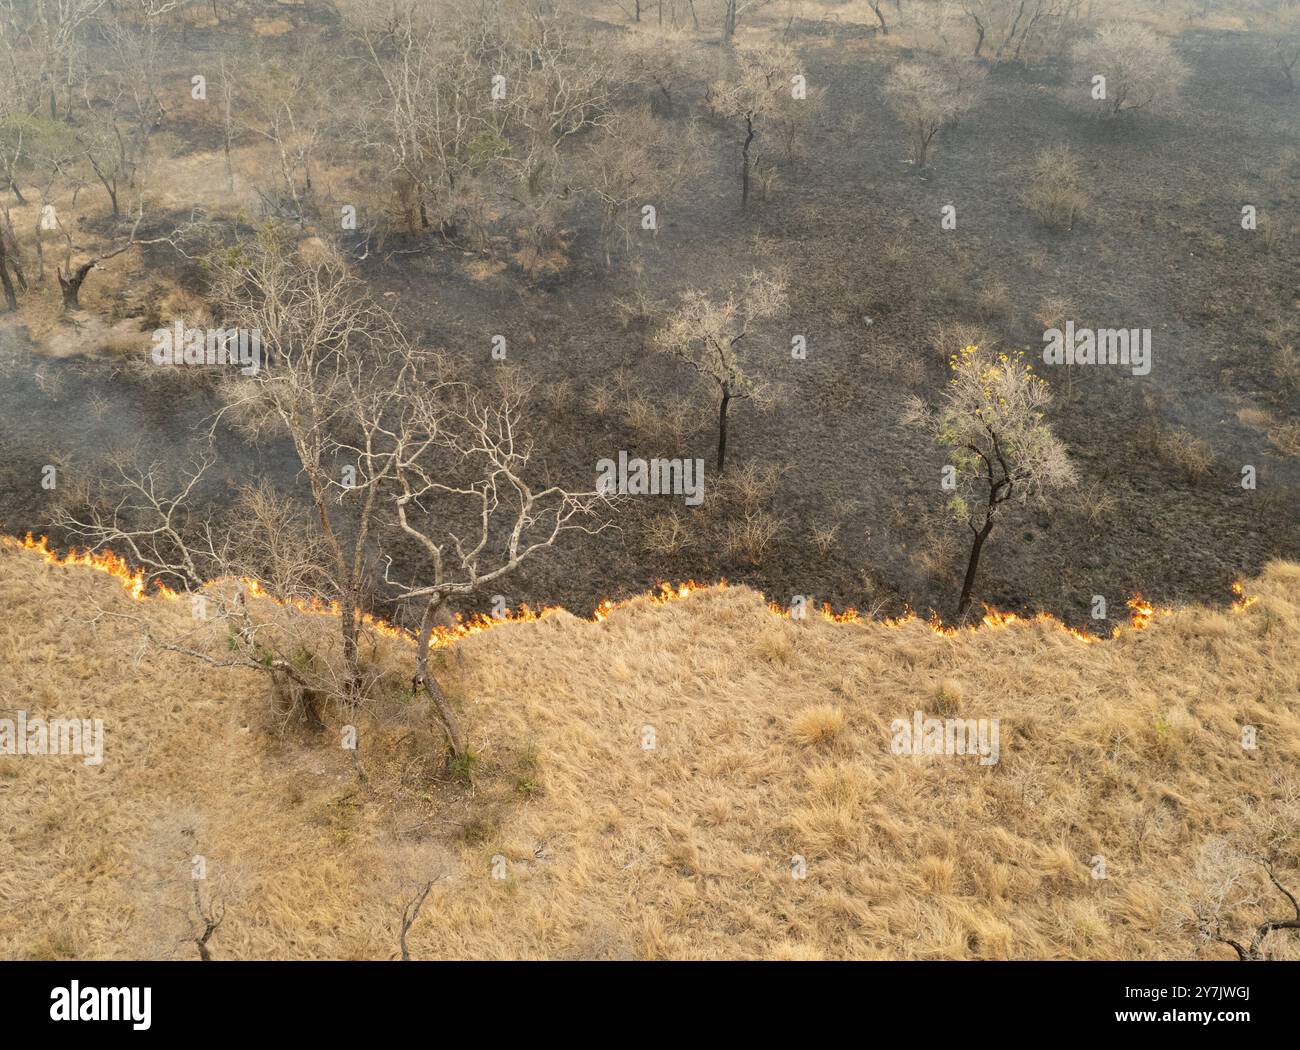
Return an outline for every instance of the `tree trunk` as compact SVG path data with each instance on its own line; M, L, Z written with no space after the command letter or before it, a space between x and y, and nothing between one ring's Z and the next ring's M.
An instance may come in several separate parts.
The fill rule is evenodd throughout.
M928 150L929 144L933 136L933 132L929 132L923 127L918 127L916 134L916 165L918 169L923 169L926 165L928 158Z
M724 386L720 403L717 454L719 475L723 474L725 470L725 459L727 440L727 433L728 409L731 396L728 389Z
M746 116L747 135L742 147L742 211L747 209L750 192L750 147L755 135L752 121L752 117Z
M62 304L64 312L80 309L79 293L85 279L96 264L97 260L92 260L84 264L68 275L60 268L57 274L62 296Z
M34 241L37 264L37 282L43 282L45 278L44 252L40 220L38 219L36 224Z
M1022 0L1010 30L1007 36L998 47L995 53L995 61L1000 60L1002 54L1007 46L1015 40L1018 27L1020 20L1024 13L1025 4Z
M415 686L423 688L435 706L444 729L453 757L459 758L465 754L466 748L459 722L445 694L434 677L428 670L431 637L437 612L442 603L440 598L429 602L424 611L417 640Z
M980 557L983 545L991 531L993 524L991 519L986 518L985 523L979 531L975 533L962 590L957 610L957 615L960 619L965 613L970 603Z
M21 251L18 246L18 241L8 215L4 214L4 224L0 231L0 239L8 235L8 241L5 247L7 262L17 280L19 288L26 292L29 287L25 272Z
M723 43L729 43L733 38L737 22L736 0L727 0L723 29Z
M361 674L359 663L359 646L358 642L359 630L357 608L359 595L354 591L350 591L346 596L340 612L344 665L348 680L349 702L354 705L360 702L362 690Z
M5 300L10 310L16 312L18 308L16 294L9 273L7 257L3 231L0 231L0 283L3 287Z

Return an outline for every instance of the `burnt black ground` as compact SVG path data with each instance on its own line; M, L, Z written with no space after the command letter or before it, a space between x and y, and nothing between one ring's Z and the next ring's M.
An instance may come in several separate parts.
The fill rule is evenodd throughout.
M1116 509L1097 523L1086 515L1087 496L1006 516L986 549L976 595L992 605L1025 612L1044 609L1083 623L1094 594L1107 595L1114 616L1136 589L1159 602L1226 602L1230 582L1274 557L1300 557L1300 469L1235 415L1253 406L1294 422L1300 406L1273 378L1261 328L1281 316L1296 328L1299 249L1293 237L1271 245L1238 226L1243 202L1293 221L1300 198L1300 99L1278 93L1262 67L1262 42L1243 35L1190 32L1178 44L1195 74L1176 112L1098 121L1072 104L1063 68L996 67L978 106L939 136L931 165L921 173L905 162L902 128L883 102L882 84L893 53L863 39L801 39L811 82L828 88L826 108L808 153L783 166L783 187L742 216L737 210L735 131L711 124L713 173L660 207L661 232L611 271L603 265L591 214L574 209L571 263L558 275L531 283L513 268L479 281L466 277L464 253L445 245L364 262L363 273L414 332L464 358L471 373L491 383L490 336L507 335L510 364L540 383L571 380L575 406L558 416L540 395L532 408L537 467L554 477L589 486L601 457L693 455L707 459L712 507L683 511L694 541L671 561L644 553L641 519L672 504L647 497L620 517L621 530L571 541L509 582L506 601L589 610L598 600L642 591L659 579L727 579L751 584L781 603L800 593L843 606L952 610L967 537L943 516L942 453L897 421L906 395L937 396L945 368L928 343L938 321L978 320L995 330L1004 346L1040 353L1042 325L1032 318L1044 297L1067 296L1080 326L1152 328L1156 363L1147 378L1102 368L1079 369L1072 383L1043 367L1057 394L1052 420L1076 460L1085 490L1108 493ZM733 509L716 496L712 433L705 422L680 448L662 447L593 407L593 391L625 369L637 394L660 404L696 393L683 369L647 351L645 337L615 306L640 288L669 303L688 287L722 291L755 266L783 268L791 279L791 315L761 333L768 349L760 367L784 392L777 410L763 415L741 405L733 414L730 468L771 463L781 478L767 509L785 525L766 561L757 568L728 557L722 539ZM0 388L1 530L14 533L45 526L39 465L131 436L156 452L192 448L210 397L124 383L99 362L40 362L68 378L55 401L28 378L34 364L11 339ZM1092 204L1084 220L1067 234L1042 229L1021 200L1032 155L1053 143L1068 143L1084 158ZM1194 482L1155 455L1151 434L1160 425L1182 427L1209 442L1217 458L1206 476ZM251 451L224 436L226 482L266 473L290 488L295 472L282 447ZM1006 316L980 318L978 291L999 281L1009 290ZM812 524L840 524L838 544L824 560L809 540ZM808 337L809 359L794 362L787 349L794 333ZM106 423L85 414L92 393L111 403ZM1258 466L1259 490L1241 490L1240 467ZM958 230L940 230L940 207L957 207ZM214 508L226 501L224 481L213 490Z

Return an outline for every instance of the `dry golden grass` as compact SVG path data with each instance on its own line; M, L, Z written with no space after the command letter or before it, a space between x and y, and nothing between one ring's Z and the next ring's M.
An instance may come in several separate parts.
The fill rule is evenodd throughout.
M386 716L360 724L366 788L333 737L280 737L264 729L265 683L254 673L216 670L164 652L136 659L131 629L94 612L135 610L162 631L188 628L187 602L133 603L108 577L0 547L0 708L106 720L106 759L96 768L69 757L0 757L0 957L192 957L190 856L209 858L204 892L224 899L227 918L209 943L215 957L391 957L403 907L418 882L435 882L409 940L413 958L1133 958L1191 956L1199 946L1185 924L1205 846L1225 840L1246 848L1275 845L1279 878L1299 889L1296 759L1300 746L1300 566L1276 562L1245 588L1256 601L1242 612L1188 608L1158 617L1146 630L1090 645L1040 622L942 636L916 620L897 626L779 618L748 588L709 588L665 605L638 599L595 624L561 613L472 635L456 644L438 669L479 753L474 788L409 773L433 739ZM1001 761L892 755L889 723L916 710L1001 719ZM1227 913L1234 933L1286 910L1263 891ZM404 642L384 642L376 658L406 672ZM1272 934L1269 952L1296 958L1293 934ZM1259 749L1242 750L1241 725L1258 726ZM792 878L793 856L806 859L806 879ZM1106 880L1091 877L1095 857L1105 858Z

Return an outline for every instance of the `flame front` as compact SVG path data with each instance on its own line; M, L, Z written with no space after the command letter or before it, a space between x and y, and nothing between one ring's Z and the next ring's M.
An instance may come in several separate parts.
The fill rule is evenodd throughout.
M58 566L83 566L112 576L135 602L149 599L176 600L184 594L149 579L144 570L132 568L122 557L111 551L76 551L60 554L50 549L46 536L35 540L29 532L23 540L0 536L0 543L39 554L47 564ZM1103 639L1070 626L1048 613L1026 617L985 606L980 623L959 628L945 625L934 615L925 623L937 633L953 637L962 631L1004 628L1020 624L1045 624L1082 643L1091 644ZM563 609L555 605L536 612L525 604L514 612L507 610L500 616L473 615L466 620L457 614L455 625L435 627L430 645L436 648L447 646L464 637L506 624L534 622ZM238 581L250 595L309 615L338 616L342 608L337 601L282 599L269 594L257 580L240 577ZM647 596L654 605L681 601L710 586L691 580L681 583L660 582ZM1172 611L1157 608L1137 593L1125 603L1130 610L1129 630L1142 631L1156 618ZM412 633L379 617L359 611L361 623L380 634L414 643ZM838 624L858 624L866 622L852 606L838 614L825 602L819 612L824 620ZM639 600L635 597L616 601L604 599L595 608L589 622L601 623L615 610ZM1257 601L1255 596L1246 596L1242 582L1233 583L1233 612L1241 612ZM902 617L874 622L894 629L918 620L910 609ZM770 612L783 618L790 615L790 610L769 602ZM1111 636L1117 637L1124 628L1115 627ZM725 579L712 586L727 587Z

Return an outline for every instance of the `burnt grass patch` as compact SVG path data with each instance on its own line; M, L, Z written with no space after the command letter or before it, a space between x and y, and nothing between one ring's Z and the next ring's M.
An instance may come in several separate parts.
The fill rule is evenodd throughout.
M1300 556L1300 466L1240 415L1251 410L1296 423L1298 390L1277 378L1278 347L1299 339L1295 232L1266 237L1241 230L1242 204L1279 216L1300 198L1297 106L1260 69L1261 42L1245 35L1186 31L1178 45L1194 74L1175 112L1097 121L1072 104L1069 79L1057 66L994 68L979 104L940 134L930 166L915 171L881 88L895 53L870 37L799 36L811 81L827 88L826 106L806 152L781 161L780 184L740 213L736 129L710 122L710 170L660 207L660 230L606 268L595 215L576 206L568 217L565 266L536 279L472 253L442 241L407 242L395 237L357 262L363 275L415 335L458 356L475 381L527 389L535 462L543 478L588 486L602 457L702 457L707 497L701 508L667 496L628 500L609 531L575 536L507 581L506 604L563 605L578 613L666 580L723 578L755 587L783 605L798 593L843 608L953 612L970 538L945 512L941 451L899 422L908 395L932 399L946 380L945 362L932 345L939 324L982 324L1004 346L1040 355L1046 303L1064 302L1079 326L1151 328L1155 342L1152 373L1137 377L1115 367L1039 368L1054 389L1051 421L1079 467L1079 490L1047 508L1012 511L998 521L981 562L977 599L1014 612L1048 610L1072 622L1086 622L1094 593L1105 595L1115 616L1134 590L1157 602L1226 602L1230 582L1275 558ZM129 431L148 449L196 440L213 402L202 393L110 384L109 363L48 362L69 376L58 401L18 376L23 349L11 341L5 412L4 532L47 531L38 479L56 421L66 443L103 443L103 423L83 420L67 433L67 408L108 396L114 435ZM772 410L734 409L726 479L715 473L715 404L683 366L652 351L638 298L670 305L686 290L725 291L755 267L782 269L790 279L789 315L763 330L759 370L780 392ZM1062 143L1079 155L1091 205L1068 233L1043 228L1023 200L1035 152ZM222 438L237 474L261 470L289 489L296 478L282 450L250 449L234 434ZM490 357L493 335L507 338L505 362ZM956 207L957 229L940 229L943 206ZM788 353L794 334L807 338L806 360ZM1255 466L1259 488L1243 490L1241 468ZM1177 451L1200 441L1196 464ZM674 120L699 109L679 104ZM490 594L468 608L486 612Z

